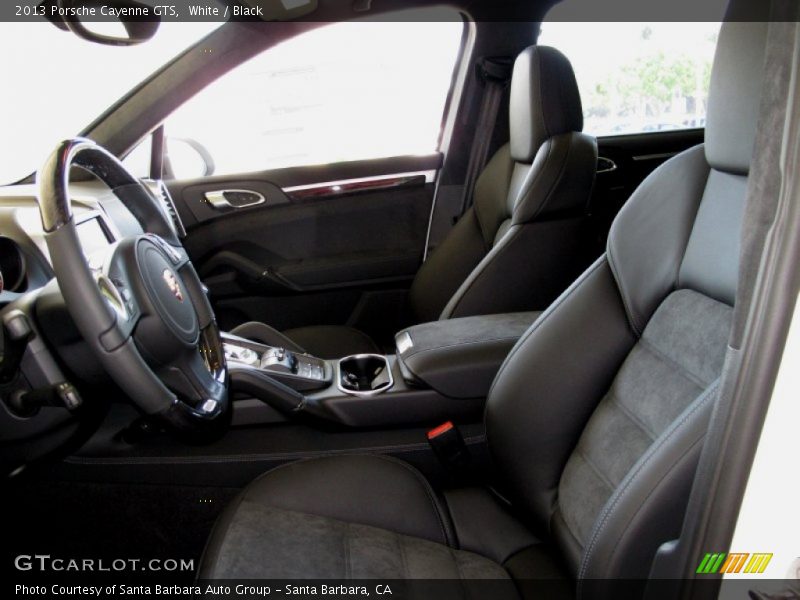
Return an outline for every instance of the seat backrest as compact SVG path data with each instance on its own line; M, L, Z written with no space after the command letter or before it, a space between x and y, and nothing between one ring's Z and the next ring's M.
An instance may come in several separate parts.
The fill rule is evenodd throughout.
M740 232L761 87L767 24L729 22L722 26L712 76L705 143L670 159L643 182L623 208L612 226L606 252L546 311L517 344L498 373L487 403L487 432L490 448L515 504L560 547L575 576L584 579L647 576L654 554L661 543L678 536L726 354L737 284Z
M596 139L581 133L583 122L581 101L572 67L565 56L553 48L533 46L523 51L515 61L511 83L509 112L510 141L496 152L476 182L473 204L422 266L411 288L411 305L417 322L465 316L541 309L548 305L587 264L586 254L578 251L584 239L583 221L594 180L597 156Z

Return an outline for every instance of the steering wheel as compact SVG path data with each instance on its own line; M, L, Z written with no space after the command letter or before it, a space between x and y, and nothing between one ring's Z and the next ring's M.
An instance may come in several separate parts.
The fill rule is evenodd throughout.
M151 192L110 153L90 140L80 138L63 141L48 158L38 174L39 202L45 236L56 278L70 314L79 332L91 347L110 376L142 412L159 420L175 431L199 440L215 439L225 431L230 417L227 367L215 318L203 286L176 234ZM127 237L113 244L102 265L90 264L83 252L72 213L69 189L69 173L73 165L88 171L102 181L131 212L147 233Z

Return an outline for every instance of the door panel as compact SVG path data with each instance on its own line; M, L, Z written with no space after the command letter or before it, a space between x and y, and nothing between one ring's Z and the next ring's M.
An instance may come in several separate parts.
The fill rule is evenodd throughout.
M605 248L605 244L612 221L623 205L646 177L660 165L673 156L704 141L704 129L689 129L676 131L654 132L632 135L605 137L598 138L598 171L591 201L591 212L596 234L599 251Z
M279 329L316 324L351 324L381 338L393 333L402 323L406 291L421 262L434 189L431 173L440 167L442 157L438 154L424 157L403 157L269 171L262 173L169 182L169 188L188 231L185 245L209 291L222 327L227 329L247 320L261 320ZM235 189L246 195L229 195L234 206L214 206L214 193ZM255 198L250 192L264 198L256 204L237 208Z

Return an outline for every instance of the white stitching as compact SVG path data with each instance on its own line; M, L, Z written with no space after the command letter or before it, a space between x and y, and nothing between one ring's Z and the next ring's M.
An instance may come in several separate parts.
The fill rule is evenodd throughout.
M351 578L352 574L350 559L350 523L345 521L345 527L343 543L344 545L344 556L345 568L344 577L347 581Z
M670 366L674 367L678 374L682 376L687 380L702 390L709 386L710 382L704 381L697 375L691 371L684 365L680 363L660 349L653 343L644 338L640 338L640 346L656 358Z
M612 493L616 487L604 473L599 468L587 454L583 451L579 445L575 450L576 455L587 465L601 483Z
M613 384L607 395L608 402L628 419L632 423L645 434L651 444L658 438L658 435L653 431L636 415L627 407L623 404L621 400L614 391L614 387Z
M403 543L404 537L398 534L393 532L397 545L400 557L402 573L404 578L410 578L411 574L408 568L404 544Z

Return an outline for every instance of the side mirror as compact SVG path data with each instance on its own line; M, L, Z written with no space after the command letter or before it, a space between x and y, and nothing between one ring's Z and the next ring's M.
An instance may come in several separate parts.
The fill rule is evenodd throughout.
M215 163L207 148L199 142L190 138L167 137L165 141L165 172L177 179L190 179L211 176L215 170Z
M160 26L160 18L154 13L153 8L135 0L119 0L113 4L99 0L45 0L39 5L44 7L48 19L61 29L70 31L84 40L106 45L126 46L139 44L149 40L154 36Z

